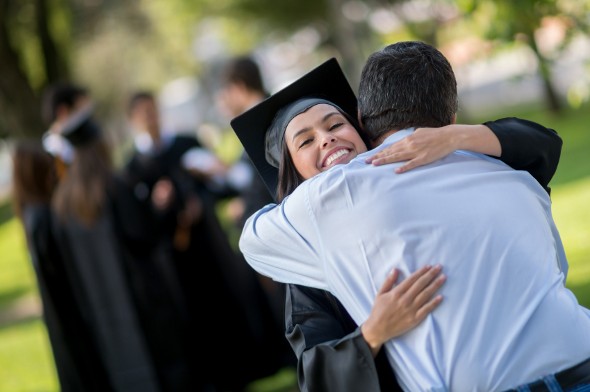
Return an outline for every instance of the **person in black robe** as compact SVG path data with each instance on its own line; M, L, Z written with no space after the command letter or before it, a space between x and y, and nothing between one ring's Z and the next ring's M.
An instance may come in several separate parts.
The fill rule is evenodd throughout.
M220 222L215 207L216 196L202 179L191 174L186 159L192 151L201 147L197 139L189 135L161 134L155 98L150 92L138 92L131 97L128 109L130 122L136 130L135 151L126 165L123 172L138 202L154 224L145 227L145 236L152 239L148 245L136 250L158 255L162 263L174 266L180 289L180 297L187 309L191 339L186 343L195 357L204 358L196 368L200 377L208 379L219 390L239 391L255 380L274 374L284 366L279 347L286 343L281 329L274 321L270 305L254 272L240 255L234 251ZM252 351L259 354L259 360L252 360Z
M153 358L150 354L147 340L140 321L133 292L129 282L125 265L127 260L119 237L112 206L118 199L119 192L110 163L110 151L97 124L91 119L92 107L88 103L76 109L57 130L72 145L74 152L72 161L68 166L66 175L61 180L52 198L52 204L56 217L53 227L59 249L77 306L86 321L92 339L98 350L109 381L115 391L159 391L160 383Z
M56 162L65 163L61 183L52 202L59 219L54 221L52 229L55 236L75 307L82 315L85 323L81 329L87 332L87 341L97 347L97 360L105 370L103 380L111 386L100 390L200 391L208 388L192 375L185 346L188 333L186 320L175 294L177 283L163 278L170 267L155 264L152 257L133 257L132 251L152 239L143 237L145 227L149 227L152 222L147 221L124 178L112 170L110 152L101 130L91 117L91 102L85 89L68 84L52 85L45 97L45 113L52 124L43 139L44 146L56 156Z
M219 90L216 97L216 103L220 112L230 119L235 117L267 98L269 95L264 85L261 68L251 55L241 55L230 59L225 63L221 73ZM262 180L246 151L243 150L238 160L230 166L225 175L227 187L234 190L235 197L228 203L227 210L234 221L238 236L242 230L246 220L254 213L266 205L274 201L273 197ZM260 274L256 274L271 304L276 323L281 330L284 328L285 300L285 285ZM295 367L296 359L286 341L282 343L285 365L289 367Z
M60 386L62 392L89 391L107 391L112 389L103 364L99 359L98 350L89 333L89 328L75 302L72 288L67 278L67 272L58 248L52 229L54 217L50 208L50 201L57 182L57 175L53 157L45 151L39 141L29 140L17 140L13 149L12 198L15 214L21 221L24 230L28 250L35 274L41 300L43 320L46 326Z

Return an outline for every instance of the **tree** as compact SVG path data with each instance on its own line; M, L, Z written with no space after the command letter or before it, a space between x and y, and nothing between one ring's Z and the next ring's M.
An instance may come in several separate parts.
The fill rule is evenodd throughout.
M551 72L552 65L563 49L567 47L576 33L588 31L587 15L590 8L587 0L520 0L516 1L510 0L464 0L458 2L473 18L478 13L486 15L487 24L484 29L487 37L503 44L512 44L516 42L527 45L537 60L539 74L543 83L546 103L548 108L551 112L558 113L562 111L562 104L556 90ZM561 42L552 48L543 47L544 42L540 34L542 27L550 20L561 25L564 32Z
M43 78L55 76L51 73L58 73L60 68L56 66L57 60L57 55L54 44L48 29L46 6L45 0L26 1L10 0L0 0L0 65L0 137L13 136L37 136L43 131L43 122L41 118L39 96L31 81L29 71L26 67L23 52L32 46L30 38L23 35L22 31L39 31L39 36L43 37L38 44L48 56L47 61L42 61L42 68Z

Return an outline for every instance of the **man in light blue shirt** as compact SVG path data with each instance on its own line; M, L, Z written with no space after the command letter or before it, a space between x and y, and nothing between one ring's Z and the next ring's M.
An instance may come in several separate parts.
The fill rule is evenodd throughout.
M391 173L398 164L373 167L364 160L387 146L400 141L413 132L412 127L441 126L453 122L456 109L456 83L450 65L437 50L420 42L394 44L372 55L364 68L359 91L359 109L364 129L378 148L358 156L346 165L338 165L304 182L278 206L268 205L249 219L240 240L240 248L253 269L276 280L329 290L337 296L359 325L367 318L378 290L388 273L396 267L406 275L425 264L436 260L442 264L448 280L442 290L445 301L416 328L386 344L387 355L403 388L410 391L501 391L548 377L547 383L559 385L565 390L573 382L590 381L582 378L590 373L577 365L590 358L590 312L579 305L573 293L564 286L567 263L559 235L551 216L551 202L546 192L528 173L513 170L501 162L483 155L459 151L424 167L399 175Z

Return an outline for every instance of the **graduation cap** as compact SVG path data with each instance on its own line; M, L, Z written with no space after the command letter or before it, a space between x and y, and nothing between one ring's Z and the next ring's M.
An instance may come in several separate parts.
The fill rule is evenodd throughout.
M244 147L246 152L262 178L271 195L275 196L278 182L278 168L267 161L266 140L266 135L276 116L283 108L303 98L319 98L330 102L338 106L356 125L357 111L357 98L336 59L331 58L283 89L274 94L247 111L231 120L231 126Z
M74 114L66 121L61 129L61 136L65 138L72 146L76 147L84 145L94 140L99 137L101 132L99 127L92 119L93 108L92 105L88 105Z

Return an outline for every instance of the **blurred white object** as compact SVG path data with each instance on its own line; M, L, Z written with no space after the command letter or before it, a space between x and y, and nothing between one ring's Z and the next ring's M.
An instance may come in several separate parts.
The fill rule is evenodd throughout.
M185 153L182 157L182 165L185 169L190 170L196 170L200 172L207 173L211 173L219 171L219 167L223 165L218 158L214 154L207 150L203 148L192 148Z
M46 132L42 138L42 143L45 150L54 156L58 157L64 162L68 164L72 162L73 158L73 148L69 142L62 136L58 134L51 132Z

